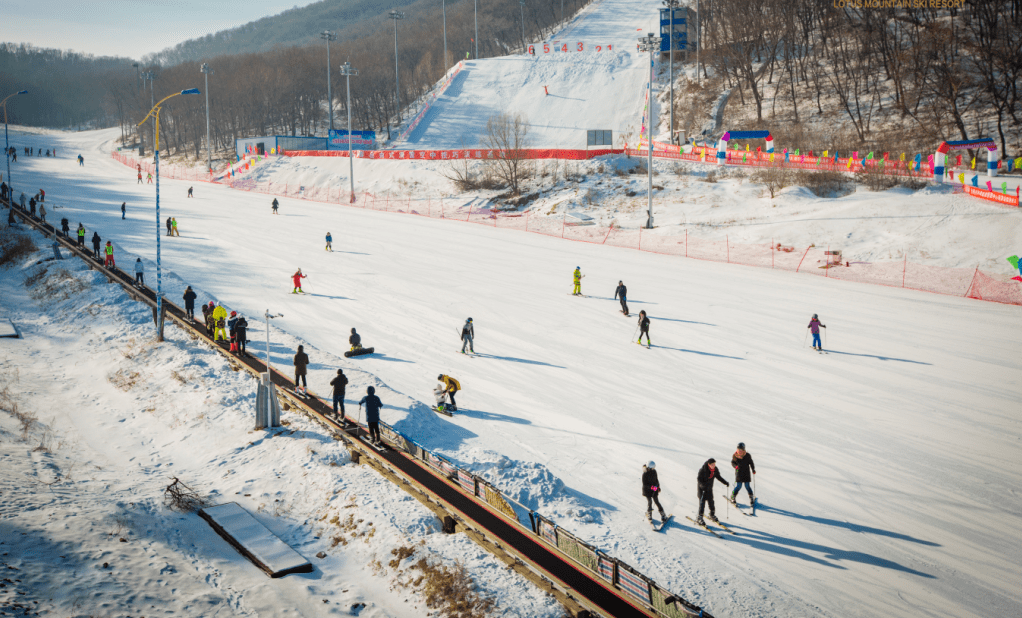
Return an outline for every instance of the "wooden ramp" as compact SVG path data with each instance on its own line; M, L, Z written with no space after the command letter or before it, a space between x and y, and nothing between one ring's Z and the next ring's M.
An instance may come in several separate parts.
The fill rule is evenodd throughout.
M208 522L215 531L229 543L272 578L276 578L293 573L308 573L313 571L313 566L299 554L237 504L233 502L199 510L199 515Z

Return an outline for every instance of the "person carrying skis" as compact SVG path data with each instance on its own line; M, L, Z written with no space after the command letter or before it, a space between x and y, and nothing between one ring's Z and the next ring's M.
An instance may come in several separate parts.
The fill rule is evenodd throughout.
M293 276L292 274L293 285L294 283L293 293L304 293L301 287L301 279L308 277L302 273L300 267Z
M652 523L652 507L655 502L662 521L666 521L667 516L659 501L658 496L661 490L656 470L654 461L650 461L643 465L643 469L641 478L643 495L647 500L647 505L646 518Z
M226 309L217 303L211 314L214 325L214 342L221 340L221 339L227 341L226 325L227 313Z
M355 328L351 328L351 334L349 337L349 343L351 346L350 350L353 351L359 350L362 348L360 335L357 333Z
M822 346L820 336L820 328L826 328L826 326L820 323L817 314L814 314L807 328L809 328L813 336L813 348L818 351L822 351Z
M272 203L271 202L272 210L272 214L278 214L278 209L279 203L278 201L275 197Z
M367 388L367 395L360 400L359 405L360 409L363 404L366 404L367 422L369 433L369 441L378 446L382 445L379 432L380 410L383 405L381 400L375 394L375 389L372 385Z
M332 252L332 236L330 232L327 232L325 239L326 243L326 245L325 250L328 251Z
M464 355L466 346L468 346L469 350L474 354L474 332L473 321L471 317L468 317L463 327L461 333L461 337L463 341L463 346L461 351Z
M237 351L236 332L236 324L238 320L238 315L236 311L231 311L227 324L230 343L230 351L233 352Z
M179 236L179 232L178 230L176 218L172 217L171 220L171 227L172 235L175 236Z
M126 217L126 202L122 202L121 209L122 217L123 221Z
M293 363L295 370L295 390L299 393L304 393L303 388L307 388L307 367L309 363L309 357L304 351L303 345L299 345L296 353L293 359Z
M582 295L580 285L581 287L581 279L585 276L581 274L580 267L577 266L573 274L573 283L574 281L573 295Z
M107 241L104 249L105 253L105 266L109 268L115 268L114 250L111 241Z
M336 377L331 380L330 384L333 390L333 413L342 420L345 426L348 424L345 418L344 401L345 391L348 380L344 374L342 369L338 369Z
M739 443L735 452L732 457L731 463L736 472L735 483L735 487L730 495L730 501L737 506L736 499L743 483L748 494L750 502L750 506L754 504L755 498L753 491L750 484L752 479L751 475L755 474L755 466L752 457L745 449L745 443Z
M239 316L235 326L235 338L237 346L236 350L239 356L248 356L246 348L247 338L247 329L248 325L247 321L243 316Z
M190 286L187 286L182 298L184 299L187 317L194 320L194 302L197 296Z
M138 287L144 286L144 266L140 258L137 258L134 266L135 278L135 282Z
M456 379L444 374L440 374L437 379L446 386L446 392L450 399L450 405L448 409L451 411L457 411L457 406L455 400L455 394L461 389L460 384Z
M98 232L94 232L92 239L91 239L94 251L94 257L97 261L101 260L100 245L101 247L101 238L98 234Z
M187 193L187 198L192 198L193 196L193 187L189 187Z
M647 349L651 346L649 335L649 329L650 321L644 310L640 310L638 325L640 331L637 343L641 344L642 335L645 334L647 341Z
M77 245L80 247L84 247L85 238L86 230L81 221L77 230Z
M715 459L709 458L700 469L697 475L697 491L699 499L699 506L697 519L697 523L701 525L706 525L703 518L704 506L708 505L709 509L708 519L714 522L718 521L715 515L715 506L712 492L714 479L719 480L727 486L730 484L720 475L718 468L717 470Z
M624 315L629 316L629 312L626 300L627 288L620 279L618 285L615 291L615 299L620 299L620 303L622 308L621 311Z

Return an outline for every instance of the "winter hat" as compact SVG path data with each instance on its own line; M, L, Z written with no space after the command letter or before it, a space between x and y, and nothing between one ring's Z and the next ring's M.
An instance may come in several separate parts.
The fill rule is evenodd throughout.
M709 464L715 464L716 462L714 458L709 458L706 463Z
M138 258L137 257L136 262L140 262L141 260L142 259Z
M231 317L237 316L237 312L236 311L232 311L230 315L233 316Z
M214 305L214 301L210 301L209 304L210 307L213 307Z
M303 352L304 348L303 345L299 345L297 351L299 352Z
M473 321L471 317L469 317L468 319L467 317L467 322L471 322Z
M645 466L646 468L651 469L655 469L656 465L654 461L649 461Z
M373 386L369 386L368 388L367 386L367 394L372 395L375 393L375 389Z
M744 442L740 442L737 446L737 449L741 450L745 450L745 444Z
M355 328L351 328L351 333L354 334L356 333L356 329Z
M337 372L338 375L343 375L343 369L338 369Z

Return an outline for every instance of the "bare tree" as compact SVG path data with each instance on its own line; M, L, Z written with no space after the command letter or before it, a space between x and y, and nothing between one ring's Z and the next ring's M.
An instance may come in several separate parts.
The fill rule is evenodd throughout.
M506 111L492 116L488 120L483 144L486 149L493 151L493 159L488 159L494 174L506 183L514 196L520 194L520 184L523 179L528 177L530 171L528 157L529 138L528 140L529 125L526 117L520 113L511 114Z

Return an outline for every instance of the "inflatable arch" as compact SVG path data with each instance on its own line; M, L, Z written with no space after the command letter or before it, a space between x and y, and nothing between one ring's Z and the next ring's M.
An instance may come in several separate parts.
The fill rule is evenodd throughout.
M763 138L766 142L766 153L774 153L774 148L773 139L769 131L730 131L724 133L718 142L717 148L716 163L720 165L725 163L726 159L727 144L732 139L754 139Z
M984 146L988 149L987 172L988 177L996 177L999 160L999 155L996 143L992 138L982 138L974 140L943 142L938 148L934 157L934 164L933 173L935 182L942 183L945 170L946 154L951 151L978 148Z

